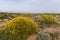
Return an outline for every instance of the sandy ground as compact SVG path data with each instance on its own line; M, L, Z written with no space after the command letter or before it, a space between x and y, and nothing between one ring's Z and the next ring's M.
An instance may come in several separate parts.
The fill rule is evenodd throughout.
M26 40L36 40L36 35L31 35L33 36L31 36Z

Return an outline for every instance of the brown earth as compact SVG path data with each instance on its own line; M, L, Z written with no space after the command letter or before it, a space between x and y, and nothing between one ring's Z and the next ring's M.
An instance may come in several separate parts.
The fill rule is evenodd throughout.
M36 40L36 35L32 35L26 40Z

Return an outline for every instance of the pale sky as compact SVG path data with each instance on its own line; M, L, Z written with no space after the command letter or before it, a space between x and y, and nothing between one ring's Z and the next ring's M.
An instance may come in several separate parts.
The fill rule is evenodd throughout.
M0 12L17 12L20 13L18 12L22 13L20 12L24 13L22 12L27 13L60 13L60 0L0 0Z

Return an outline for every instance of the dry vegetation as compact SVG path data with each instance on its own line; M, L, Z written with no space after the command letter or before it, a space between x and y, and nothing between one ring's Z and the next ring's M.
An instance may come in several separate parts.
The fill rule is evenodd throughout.
M56 24L52 24L54 22L50 23L50 25L49 24L45 25L46 23L44 25L42 25L42 22L40 23L40 21L38 19L40 19L43 15L47 15L47 14L23 14L21 13L21 14L15 14L13 13L12 14L10 13L9 15L8 13L4 13L2 14L2 13L0 14L0 31L8 21L18 16L24 16L24 17L29 17L30 19L33 19L38 24L38 28L40 28L38 29L38 34L37 35L32 35L32 36L30 36L27 40L35 40L35 39L38 40L38 39L40 36L37 36L37 35L41 34L42 37L41 37L41 39L39 39L39 40L60 40L60 14L48 14L48 15L51 15L54 17L58 20L58 23L55 21ZM48 35L45 35L40 33L45 33L45 34L48 34ZM46 38L49 38L49 39L46 39ZM45 39L44 36L46 37ZM50 36L48 36L49 34ZM51 37L51 39L49 37ZM37 37L39 37L37 38ZM47 22L47 21L46 22ZM47 36L48 36L48 37ZM43 37L43 38L42 38ZM36 38L37 38L37 39Z

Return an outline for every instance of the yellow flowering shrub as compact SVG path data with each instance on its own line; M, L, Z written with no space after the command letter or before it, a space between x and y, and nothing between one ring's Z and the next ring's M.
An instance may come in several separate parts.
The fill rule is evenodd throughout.
M38 19L41 25L45 25L45 24L49 26L53 25L54 24L58 24L58 21L54 16L50 15L42 15L42 17Z
M5 38L7 40L26 40L28 36L34 34L38 32L38 25L34 22L35 21L27 17L18 16L20 17L17 17L11 20L7 23L6 24L2 29L3 37L2 36L3 40ZM4 36L5 36L5 37L4 38Z

